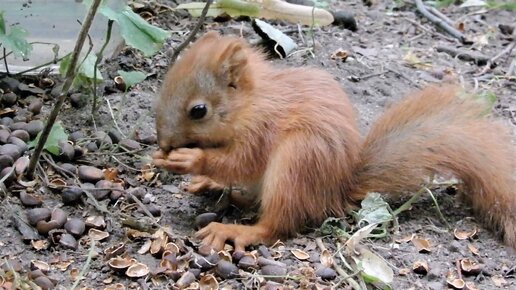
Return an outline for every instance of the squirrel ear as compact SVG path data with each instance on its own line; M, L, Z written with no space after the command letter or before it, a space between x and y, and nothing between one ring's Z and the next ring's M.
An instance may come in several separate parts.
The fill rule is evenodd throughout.
M227 77L229 82L230 82L230 86L237 86L240 81L241 81L247 65L248 61L246 52L245 52L243 44L239 41L234 41L229 44L224 50L220 56L218 62L221 67L223 75Z

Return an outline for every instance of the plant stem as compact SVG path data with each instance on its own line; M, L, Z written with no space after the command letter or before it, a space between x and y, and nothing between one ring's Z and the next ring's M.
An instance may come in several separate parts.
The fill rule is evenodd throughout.
M212 4L213 0L207 0L205 6L202 11L198 21L196 25L192 30L185 41L179 45L175 50L174 48L174 52L170 59L170 64L174 63L180 52L187 47L187 46L193 39L199 30L201 26L204 22L204 20L211 4Z
M79 56L92 23L95 16L96 12L102 1L103 0L94 0L86 16L80 31L72 53L70 63L67 71L63 88L51 112L43 130L41 136L32 156L29 165L26 176L30 179L33 178L35 169L44 146L47 140L53 126L57 118L57 116L71 87L76 73L76 67Z
M98 103L97 94L97 67L103 56L104 51L110 41L113 23L114 21L110 19L109 18L107 25L106 39L103 45L97 54L97 58L94 65L93 87L93 99L92 110L91 112L92 116L96 116L97 111L96 113Z
M4 46L3 51L3 58L4 62L7 75L9 76L10 74L7 61L6 57L7 57L6 53L6 49Z
M28 69L21 72L16 73L15 76L19 76L32 71L39 69L48 65L57 63L63 59L65 57L61 57L48 62Z

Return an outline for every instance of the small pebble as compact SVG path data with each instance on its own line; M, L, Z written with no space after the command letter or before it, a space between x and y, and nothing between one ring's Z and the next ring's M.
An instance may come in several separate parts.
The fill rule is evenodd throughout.
M224 279L228 279L233 278L238 276L238 267L231 263L231 262L224 260L220 260L217 264L216 273L221 277Z

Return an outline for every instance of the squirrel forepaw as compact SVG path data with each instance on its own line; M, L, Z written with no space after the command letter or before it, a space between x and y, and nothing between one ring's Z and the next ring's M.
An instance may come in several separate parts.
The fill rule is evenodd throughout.
M208 191L220 191L224 189L223 185L216 182L206 176L199 175L197 176L193 176L187 188L187 191L194 194L199 194Z
M179 174L201 174L204 164L204 153L202 149L196 148L180 148L170 152L165 160L163 154L155 154L153 162L156 166L165 168L166 169Z
M269 242L269 231L265 227L258 225L249 226L233 224L224 224L213 222L204 227L195 234L197 238L202 239L202 244L200 250L202 249L202 254L208 254L213 250L218 251L222 250L227 240L230 240L234 242L235 251L245 251L246 246Z

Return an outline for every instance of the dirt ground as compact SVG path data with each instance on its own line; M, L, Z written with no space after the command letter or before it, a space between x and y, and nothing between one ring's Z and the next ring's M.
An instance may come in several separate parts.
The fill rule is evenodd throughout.
M379 1L369 8L361 1L331 1L330 10L352 12L358 24L358 30L353 32L336 25L315 29L315 50L306 26L300 34L297 26L271 21L279 29L287 33L300 46L290 57L270 60L280 66L295 66L308 65L328 70L340 82L355 106L363 133L388 105L397 101L410 91L431 83L452 80L458 81L471 90L493 92L498 98L493 112L516 132L516 81L504 77L516 55L516 49L498 59L496 68L478 76L483 67L436 51L437 46L446 46L480 53L491 58L504 50L516 37L500 33L499 24L515 25L514 11L489 9L476 13L481 9L452 6L440 10L449 17L464 23L465 34L478 42L465 47L421 17L409 1ZM516 289L516 253L503 245L493 234L476 223L469 208L458 200L455 195L441 188L435 191L440 208L452 229L478 229L477 236L467 240L456 240L440 217L431 199L425 196L399 217L399 233L392 230L386 238L370 240L364 243L369 249L383 257L394 271L393 289L447 289L446 276L448 271L456 271L456 261L467 258L483 265L482 271L472 276L464 276L465 281L474 283L477 289ZM48 275L57 280L57 289L70 289L77 274L92 256L90 268L77 288L102 289L119 282L129 289L171 289L174 282L171 277L134 279L116 273L108 266L105 249L122 242L130 256L149 266L152 272L158 269L159 260L148 253L138 254L147 237L133 238L128 233L128 220L151 224L145 214L138 211L138 206L127 201L113 202L102 200L95 207L86 197L81 204L63 205L59 190L51 190L42 185L33 189L43 197L43 205L48 208L61 207L71 216L82 218L98 214L105 218L110 236L97 244L92 255L87 238L80 241L76 250L56 245L37 251L31 243L23 242L12 216L23 216L29 207L22 205L17 196L24 188L13 184L2 199L0 227L0 255L3 261L19 261L21 265L20 275L25 276L30 269L29 260L42 260L51 265ZM96 130L107 132L114 131L114 119L123 133L137 140L151 139L155 134L152 105L167 67L167 52L181 43L197 21L186 14L163 9L150 20L153 24L174 32L161 51L152 58L145 58L135 50L125 49L103 65L104 79L113 80L118 69L144 71L149 77L126 94L118 92L105 95L95 124L91 123L90 105L76 109L67 102L59 118L68 133L79 131L90 137ZM159 224L170 228L171 239L180 247L195 249L195 217L202 213L219 211L216 197L193 196L181 190L189 178L158 171L160 175L147 181L140 172L157 146L143 144L143 149L130 154L105 148L82 156L75 164L91 164L99 168L117 168L119 178L125 181L127 187L140 187L147 204L160 210ZM320 251L314 240L322 235L316 230L311 230L272 248L255 247L263 257L268 252L274 253L277 261L282 262L291 276L300 275L299 268L315 268L319 262ZM215 22L209 17L201 31L216 30L224 34L240 35L253 43L260 40L248 21ZM300 279L286 279L277 284L261 282L265 289L297 288L318 289L315 285L344 289L352 289L338 276L328 282L314 276L307 285ZM220 287L256 289L259 279L259 274L219 280ZM394 241L414 234L431 242L430 253L419 253L412 243L398 243ZM254 214L229 207L222 221L249 220ZM411 268L416 261L427 261L429 269L427 274L415 274ZM337 239L325 235L322 239L330 252L335 252ZM302 262L292 255L290 249L301 249L311 256ZM339 49L350 53L346 61L330 57ZM47 97L42 111L49 112L53 101ZM156 1L173 8L175 1ZM391 202L391 208L396 208L406 200ZM157 10L159 6L154 3L147 6Z

